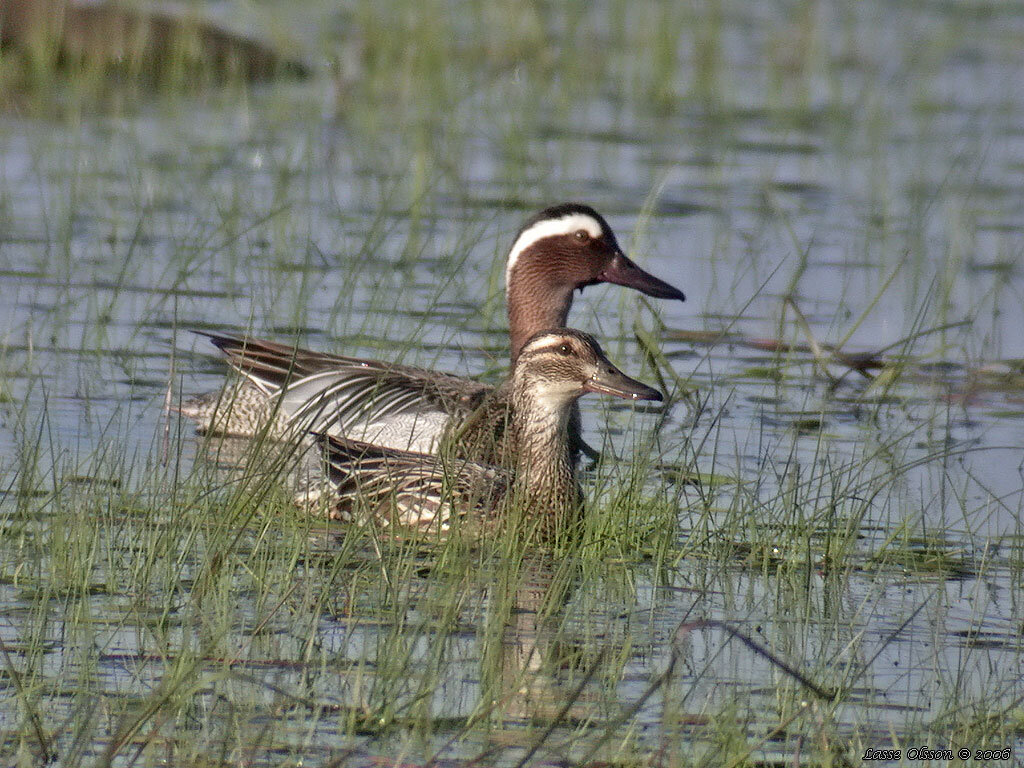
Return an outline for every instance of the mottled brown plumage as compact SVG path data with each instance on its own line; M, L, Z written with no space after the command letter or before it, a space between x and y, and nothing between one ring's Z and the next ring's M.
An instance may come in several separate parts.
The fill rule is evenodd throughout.
M578 519L582 506L582 495L576 478L569 437L569 420L574 403L586 392L597 392L630 399L661 400L661 393L624 375L608 361L596 341L588 335L568 328L538 333L524 344L501 398L508 415L508 468L474 461L445 449L436 455L397 450L324 434L320 435L334 488L334 515L348 520L368 516L385 525L444 530L457 518L487 524L505 516L515 506L546 536ZM492 392L489 399L496 400L498 392Z

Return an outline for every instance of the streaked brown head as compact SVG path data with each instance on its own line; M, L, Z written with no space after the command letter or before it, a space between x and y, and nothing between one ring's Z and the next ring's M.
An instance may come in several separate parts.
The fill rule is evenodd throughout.
M609 361L593 336L574 329L558 329L535 334L524 345L512 373L513 388L519 394L527 397L529 401L547 409L565 408L588 391L627 399L660 401L664 398L659 391L627 376Z

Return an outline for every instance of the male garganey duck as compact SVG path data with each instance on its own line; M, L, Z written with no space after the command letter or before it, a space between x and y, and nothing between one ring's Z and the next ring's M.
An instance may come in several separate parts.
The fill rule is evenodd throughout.
M474 380L405 365L319 353L272 342L235 335L203 332L227 355L229 364L246 377L245 383L187 401L179 410L198 422L198 430L248 437L264 433L273 438L323 431L388 447L429 453L454 435L467 442L479 437L482 448L473 455L491 463L501 463L503 424L505 384L496 388ZM506 265L506 287L512 364L516 361L526 340L541 330L565 326L575 290L603 282L630 287L656 298L685 300L684 293L641 269L624 255L607 221L591 207L573 202L547 208L529 220L516 236ZM581 445L578 408L571 408L571 434L576 445ZM477 410L486 405L486 420ZM475 424L464 424L476 412Z
M446 454L435 455L399 450L320 433L331 482L332 517L350 520L372 519L383 525L445 531L457 516L475 524L497 521L513 505L520 505L527 526L536 524L544 536L577 520L582 509L582 494L576 478L569 434L569 419L576 401L588 391L635 400L662 400L661 393L623 374L606 357L594 338L578 330L560 329L537 333L522 346L509 378L507 397L510 411L509 446L513 460L507 469ZM487 397L499 397L494 390Z

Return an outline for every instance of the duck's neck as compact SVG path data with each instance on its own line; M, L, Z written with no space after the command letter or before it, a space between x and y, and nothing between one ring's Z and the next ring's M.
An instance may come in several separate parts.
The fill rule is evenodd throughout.
M507 287L507 305L510 335L511 361L514 365L523 345L534 335L539 332L565 326L572 301L572 288L553 286L542 279L530 279L530 275L522 276L518 271Z
M513 443L511 449L515 457L515 477L513 495L517 502L525 505L524 510L530 517L543 516L544 529L569 523L578 517L582 503L582 494L576 478L570 448L568 426L573 408L571 402L554 408L533 392L513 382L511 398L512 410L511 424Z

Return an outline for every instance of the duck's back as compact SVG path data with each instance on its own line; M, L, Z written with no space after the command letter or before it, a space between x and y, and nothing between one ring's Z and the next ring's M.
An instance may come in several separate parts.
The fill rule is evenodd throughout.
M449 529L457 518L468 518L476 523L492 519L499 510L511 484L511 475L503 469L452 456L444 457L386 448L376 445L326 435L321 438L325 446L333 492L332 516L339 519L361 521L372 519L381 525L444 531Z

